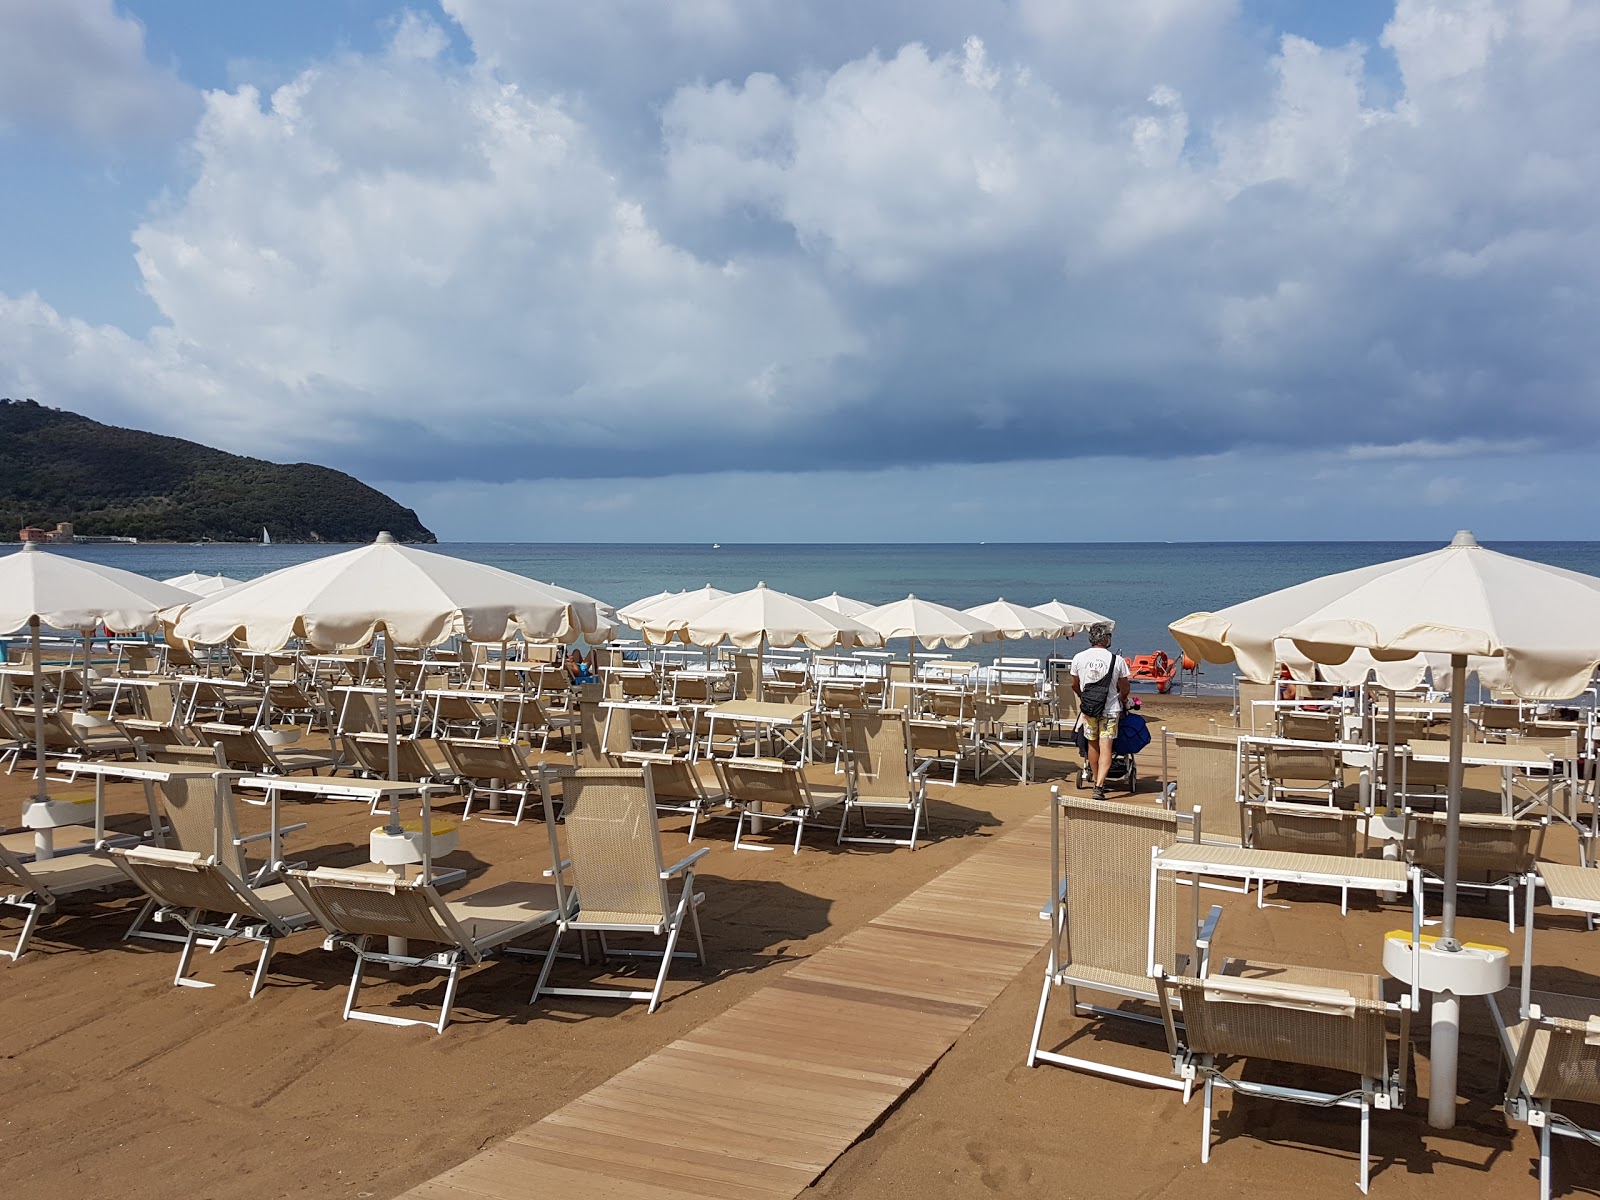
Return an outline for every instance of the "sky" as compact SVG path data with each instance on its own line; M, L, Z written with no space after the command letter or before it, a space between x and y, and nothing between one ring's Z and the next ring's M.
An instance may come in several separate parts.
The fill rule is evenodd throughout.
M278 0L270 6L162 0L0 0L0 393L278 461L314 461L352 472L412 507L444 541L830 541L1386 539L1590 539L1590 483L1600 465L1600 6L1586 0L592 0Z

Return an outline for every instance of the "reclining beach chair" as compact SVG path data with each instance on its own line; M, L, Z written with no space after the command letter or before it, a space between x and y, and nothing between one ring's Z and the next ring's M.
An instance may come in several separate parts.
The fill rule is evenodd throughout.
M177 920L187 932L174 979L174 986L209 987L214 985L186 977L195 946L201 938L210 939L214 948L233 938L261 943L261 950L248 994L253 1000L263 983L277 940L309 927L315 922L291 888L281 882L252 887L214 855L154 846L139 846L109 851L128 877L158 905L161 913Z
M297 731L286 733L264 728L251 728L208 721L194 727L195 737L214 750L219 766L254 774L289 775L308 770L314 777L324 768L332 774L343 763L341 754L335 750L315 750L294 748L289 743L300 735Z
M323 869L288 871L288 883L327 934L325 949L349 948L356 957L342 1018L394 1025L427 1025L442 1034L449 1020L462 968L501 953L535 956L542 952L511 944L556 924L560 916L557 888L547 883L507 882L444 901L424 877L404 880L386 871ZM437 1022L356 1009L363 971L368 962L430 968L447 972L447 982ZM389 950L391 937L407 940L404 950ZM546 953L541 980L553 960L553 943Z
M703 779L692 762L679 755L645 751L632 751L615 755L617 766L638 767L648 765L658 812L689 814L691 818L687 836L689 842L693 842L698 821L701 817L711 815L715 809L728 807L728 799L721 791L707 788Z
M1064 797L1052 786L1052 896L1046 912L1052 923L1050 955L1026 1062L1030 1067L1040 1062L1161 1087L1179 1088L1184 1085L1166 1075L1140 1071L1040 1048L1046 1013L1055 988L1066 987L1071 1012L1157 1023L1157 1017L1128 1009L1079 1004L1079 990L1153 1003L1159 1000L1151 965L1174 964L1169 970L1182 974L1204 974L1211 939L1222 911L1213 906L1203 924L1197 921L1199 888L1183 888L1188 904L1179 904L1179 884L1169 871L1152 873L1152 855L1177 843L1178 815L1154 806Z
M1209 1162L1214 1089L1218 1084L1237 1093L1328 1107L1358 1108L1360 1113L1359 1189L1368 1192L1371 1109L1401 1109L1405 1098L1411 1013L1409 993L1394 1005L1383 1001L1381 976L1229 959L1220 974L1202 977L1163 975L1158 982L1162 1012L1175 1073L1187 1087L1203 1082L1203 1132L1201 1162ZM1228 1077L1225 1061L1242 1057L1350 1073L1360 1078L1359 1091L1330 1093ZM1390 1056L1389 1021L1398 1013L1399 1041L1396 1055Z
M1286 739L1317 742L1337 742L1341 740L1340 729L1341 716L1337 713L1307 712L1288 709L1278 712L1278 727L1280 736Z
M727 759L717 758L713 763L720 786L738 812L734 849L769 850L771 846L744 846L742 842L747 818L793 824L795 828L793 853L798 854L807 820L814 820L829 808L843 805L847 792L842 789L813 787L807 781L800 767L774 759L749 758Z
M520 824L529 802L530 792L538 783L536 768L529 765L525 748L509 743L472 740L442 740L438 744L453 774L467 785L466 799L462 820L470 820L473 807L482 797L497 801L507 797L515 799L515 810L510 817L492 812L480 812L479 819L499 823Z
M1550 818L1532 821L1487 814L1461 814L1458 839L1458 888L1507 894L1508 926L1514 932L1517 892L1526 887L1541 853ZM1447 820L1443 814L1408 813L1404 851L1408 862L1419 871L1413 894L1414 903L1421 912L1427 885L1440 886L1445 865Z
M925 776L927 782L950 786L958 785L960 765L976 752L976 741L969 723L929 718L909 720L908 731L916 767L927 770L930 774ZM941 768L946 765L951 767L952 775L949 781L931 779L931 773L934 768Z
M664 863L656 814L657 801L651 784L652 766L578 770L564 780L564 854L551 795L545 790L546 816L562 918L531 1003L543 994L648 1001L648 1012L655 1012L673 959L690 956L675 949L686 922L694 932L697 960L704 965L705 955L697 911L705 896L694 891L694 864L710 850L704 846L669 866ZM647 991L610 988L548 987L549 968L563 935L598 933L602 955L660 957L660 965L653 988ZM666 938L661 951L609 948L604 935L609 932L653 935Z
M397 740L398 779L408 782L454 784L458 778L447 762L437 762L421 739L402 738ZM341 739L347 764L369 778L386 779L389 773L387 738L382 734L361 733L348 735ZM386 801L375 798L372 811Z
M1176 781L1167 787L1167 804L1189 813L1198 812L1191 840L1216 845L1242 845L1244 836L1244 820L1238 778L1239 766L1238 743L1234 737L1179 733L1171 735L1175 750Z
M1335 792L1344 784L1344 772L1338 751L1267 745L1264 752L1263 763L1267 799L1274 801L1295 801L1314 796L1325 797L1328 805L1333 806Z
M1314 805L1251 802L1244 805L1247 848L1301 854L1318 854L1351 858L1359 856L1364 822L1362 814ZM1341 916L1348 913L1348 887L1341 887ZM1265 878L1258 881L1258 907L1264 906Z
M119 868L100 852L66 854L25 864L15 855L0 846L0 904L23 910L24 922L15 947L0 953L15 962L23 956L40 917L55 912L61 900L80 893L105 890L127 882Z
M838 841L901 845L914 849L925 819L926 775L929 763L909 769L910 752L907 723L901 711L847 710L842 717L847 788ZM852 811L859 812L865 832L880 836L845 836ZM874 825L868 816L877 813L894 813L905 819L892 827ZM899 838L881 836L885 829L906 834Z

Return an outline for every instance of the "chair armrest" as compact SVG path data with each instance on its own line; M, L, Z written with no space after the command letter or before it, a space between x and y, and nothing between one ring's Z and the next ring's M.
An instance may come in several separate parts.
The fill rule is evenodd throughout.
M262 729L258 735L264 744L274 748L293 744L301 738L301 731L297 729L289 730L282 730Z
M1211 946L1223 911L1220 905L1213 905L1202 923L1196 937L1196 947L1201 959L1199 974L1202 979L1208 975Z
M546 869L542 872L543 878L550 878L571 868L573 862L569 859L563 860L555 867L550 869Z
M660 879L666 879L685 870L710 851L710 847L701 847L682 860L663 870L660 874Z
M232 839L233 845L240 846L267 839L271 837L270 831L245 835ZM300 822L278 827L279 836L282 837L307 828L308 823Z

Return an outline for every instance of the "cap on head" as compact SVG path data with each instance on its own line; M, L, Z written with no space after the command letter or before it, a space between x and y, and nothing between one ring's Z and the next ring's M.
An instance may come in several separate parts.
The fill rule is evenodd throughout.
M1089 641L1092 646L1108 648L1112 640L1113 630L1110 624L1102 622L1092 626L1089 631Z

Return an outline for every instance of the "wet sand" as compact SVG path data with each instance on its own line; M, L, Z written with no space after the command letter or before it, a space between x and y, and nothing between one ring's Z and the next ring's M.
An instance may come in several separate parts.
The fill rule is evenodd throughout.
M6 1197L165 1197L394 1196L544 1115L725 1009L1045 806L1049 785L1077 766L1070 749L1047 748L1035 784L984 783L931 789L934 841L916 850L839 846L819 827L798 854L734 852L731 821L714 821L697 842L713 848L699 866L709 967L676 966L662 1009L566 997L527 1004L537 964L511 957L465 971L453 1020L445 1034L339 1020L351 956L325 952L314 932L294 937L275 958L272 980L255 1001L245 999L254 953L247 945L196 958L209 990L171 987L177 946L119 939L137 906L128 889L103 902L68 901L64 915L43 926L24 961L0 968L0 1113L10 1154ZM1341 1194L1354 1187L1355 1116L1250 1100L1223 1115L1211 1165L1199 1167L1199 1108L1183 1109L1176 1095L1023 1063L1043 966L1042 955L891 1115L820 1179L815 1191L831 1196L1139 1196L1180 1183L1203 1194ZM1374 1147L1387 1160L1374 1177L1374 1194L1442 1194L1450 1188L1532 1195L1530 1134L1510 1134L1494 1103L1495 1047L1483 1009L1468 1004L1462 1080L1468 1099L1462 1128L1450 1137L1426 1136L1422 1102L1374 1119ZM1224 894L1223 953L1373 969L1382 932L1406 924L1406 909L1356 900L1343 921L1331 891L1268 891L1287 911ZM467 889L511 879L537 879L550 858L542 821L512 827L472 820L447 864L468 868ZM365 860L367 831L380 822L352 802L285 806L285 819L311 823L288 842L289 857L341 865ZM1600 995L1600 941L1546 914L1537 941L1539 959L1574 973L1560 985ZM369 975L362 1005L427 1016L443 993L442 974L413 970ZM1201 730L1228 715L1225 701L1147 697L1150 724ZM1600 1179L1600 1151L1563 1141L1557 1148L1558 1190L1579 1178ZM1118 1030L1104 1051L1161 1071L1166 1061L1153 1040L1128 1048ZM1468 903L1468 934L1506 944L1494 907ZM0 778L0 812L14 822L28 784L22 773ZM138 788L112 786L113 808L131 818L143 807ZM663 819L668 860L685 847L686 818ZM1095 1035L1091 1027L1059 1016L1046 1040ZM1140 757L1148 797L1157 791L1158 746ZM557 970L569 982L597 978L592 969L564 962ZM246 828L265 828L265 811L244 807ZM1573 847L1552 841L1555 856L1573 861ZM0 929L13 938L19 923L7 913Z

